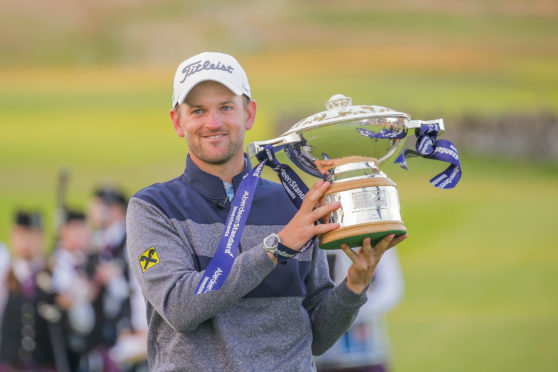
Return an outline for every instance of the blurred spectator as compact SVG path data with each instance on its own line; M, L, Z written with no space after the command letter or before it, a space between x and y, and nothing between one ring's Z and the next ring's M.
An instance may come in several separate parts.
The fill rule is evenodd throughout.
M105 186L99 188L94 191L94 195L89 205L87 218L89 223L93 229L93 245L98 254L103 258L110 260L120 266L120 271L128 277L125 252L126 231L125 227L127 203L127 199L123 192L111 186Z
M97 294L85 272L85 260L89 249L90 239L90 234L86 223L85 214L79 211L65 210L65 218L59 229L57 245L53 253L53 259L51 285L51 289L55 294L55 303L63 315L59 326L63 329L63 344L68 370L73 371L81 370L80 365L81 359L96 345L89 339L95 323L95 314L92 304Z
M16 213L14 222L10 232L10 242L12 254L8 264L1 273L2 295L5 303L2 310L1 340L0 349L0 371L55 371L54 354L51 341L55 341L42 312L42 306L48 299L48 294L41 289L41 278L40 274L44 268L44 238L42 218L41 213L20 211ZM5 250L2 254L6 257Z
M403 279L395 247L385 252L375 271L374 277L367 294L369 299L366 304L362 306L355 321L351 327L325 354L315 358L318 372L383 372L388 371L390 358L387 331L384 317L385 313L399 303L403 293ZM345 280L345 276L351 262L342 250L326 251L332 279L336 284Z
M105 186L97 189L89 206L88 215L89 222L94 229L93 245L94 253L89 257L88 264L92 269L95 281L103 286L103 297L101 313L103 321L98 336L103 339L105 346L112 349L103 351L109 353L103 356L117 363L127 371L139 371L147 368L146 359L146 340L147 326L145 304L137 283L134 277L129 275L125 245L126 241L126 220L127 198L123 192L113 187Z

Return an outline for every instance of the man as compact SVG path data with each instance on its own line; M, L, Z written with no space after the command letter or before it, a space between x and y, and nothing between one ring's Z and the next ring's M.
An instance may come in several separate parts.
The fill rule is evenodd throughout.
M81 360L90 350L91 346L89 341L90 335L95 325L95 315L92 303L96 295L95 291L85 271L85 260L89 250L90 242L90 233L86 223L85 213L77 210L71 210L66 208L64 220L59 229L57 236L57 243L53 252L52 265L51 289L55 294L55 306L61 313L61 319L57 325L59 334L63 339L58 348L64 347L66 362L68 371L79 371Z
M320 180L307 194L298 212L281 186L266 180L259 181L239 247L239 253L222 288L195 295L196 289L216 251L231 207L230 199L252 167L243 152L245 131L250 129L255 122L256 107L245 72L234 58L226 54L204 52L179 64L174 80L171 120L178 136L185 137L189 150L185 172L175 179L143 189L130 199L127 218L128 248L131 267L139 282L147 302L148 331L148 358L150 371L315 371L311 355L324 353L348 327L366 298L365 291L373 274L375 265L384 251L404 239L390 236L373 248L368 240L361 251L343 248L353 260L346 282L334 287L329 277L325 253L315 245L301 252L302 247L314 236L338 228L338 224L313 224L319 219L340 206L336 203L315 208L317 202L330 185ZM277 264L276 255L289 251L299 253L284 264Z
M125 219L126 214L127 200L124 194L116 188L109 186L104 186L96 189L88 210L88 221L93 229L93 249L87 260L88 271L97 285L101 287L101 299L98 318L103 319L102 324L97 328L103 344L110 346L114 345L119 331L130 328L130 287L128 281L128 268L125 251L126 237Z
M88 222L94 230L93 244L100 257L113 264L118 266L117 269L127 277L128 273L125 250L126 234L125 224L127 204L127 199L123 192L112 186L101 186L96 189L88 208Z
M11 257L8 268L1 282L2 288L6 297L3 312L1 330L0 361L0 371L54 371L55 364L48 323L44 317L43 308L48 301L48 295L41 289L40 274L44 267L44 233L42 219L42 215L38 212L18 211L15 215L15 219L10 232Z
M360 308L358 315L350 328L326 353L316 358L316 364L319 372L385 372L390 370L389 344L385 314L397 305L402 298L404 285L396 248L395 247L385 252L376 268L373 280L367 291L368 299L367 303ZM340 250L328 250L327 255L331 278L335 283L339 283L345 279L345 274L351 262Z
M124 192L113 186L106 185L96 188L88 209L88 221L94 230L93 252L88 259L88 266L95 283L100 287L99 299L94 303L97 316L97 324L93 333L99 344L104 347L97 348L104 360L126 365L126 371L140 370L140 365L144 363L145 355L145 341L147 330L144 301L136 280L129 275L126 251L126 220L127 198Z

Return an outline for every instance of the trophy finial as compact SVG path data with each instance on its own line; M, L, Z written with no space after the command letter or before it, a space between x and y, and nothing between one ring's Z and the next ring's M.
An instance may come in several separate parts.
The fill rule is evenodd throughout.
M325 104L328 111L329 111L342 108L347 107L352 105L352 101L351 97L347 97L341 94L336 94L331 97Z

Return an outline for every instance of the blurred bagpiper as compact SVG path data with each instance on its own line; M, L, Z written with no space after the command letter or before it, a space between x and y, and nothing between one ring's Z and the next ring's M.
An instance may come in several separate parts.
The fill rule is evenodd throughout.
M6 255L9 263L1 266L5 268L0 272L0 279L3 302L0 311L2 315L0 347L0 372L15 371L36 371L43 372L56 371L52 341L43 305L49 302L49 294L42 290L40 283L45 264L44 257L44 231L42 217L40 212L17 211L15 216L10 234L11 257Z

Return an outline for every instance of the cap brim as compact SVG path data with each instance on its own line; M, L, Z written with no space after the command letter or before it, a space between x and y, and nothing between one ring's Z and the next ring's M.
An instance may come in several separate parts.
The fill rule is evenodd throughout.
M181 94L173 104L174 107L178 104L182 104L192 89L200 83L206 81L214 81L219 83L223 85L236 95L240 95L245 94L242 88L234 85L224 79L215 78L214 76L206 76L210 74L200 74L196 78L192 80L189 88L184 90Z

